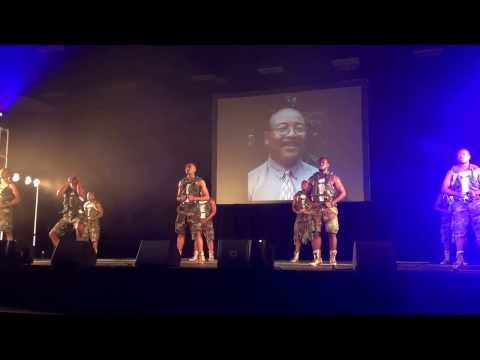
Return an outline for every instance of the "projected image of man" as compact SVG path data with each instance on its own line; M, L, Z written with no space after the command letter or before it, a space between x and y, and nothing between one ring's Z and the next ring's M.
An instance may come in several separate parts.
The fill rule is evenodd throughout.
M298 110L291 108L285 108L276 112L270 117L268 129L264 132L264 142L269 152L268 159L261 165L248 173L248 191L249 201L262 201L285 200L291 201L295 193L300 190L302 180L307 179L318 170L302 160L304 154L305 142L307 134L307 129L303 115Z

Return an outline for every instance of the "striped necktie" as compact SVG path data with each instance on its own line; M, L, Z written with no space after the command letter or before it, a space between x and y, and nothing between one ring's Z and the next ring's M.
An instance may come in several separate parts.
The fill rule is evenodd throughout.
M285 171L281 179L282 183L281 188L281 200L292 200L294 193L294 187L292 178L292 174L290 170L286 170L288 171Z

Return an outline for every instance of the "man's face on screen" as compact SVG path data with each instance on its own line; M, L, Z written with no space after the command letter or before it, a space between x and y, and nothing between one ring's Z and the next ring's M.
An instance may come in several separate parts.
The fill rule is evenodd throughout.
M270 130L265 132L265 143L269 150L271 158L283 165L292 165L302 157L306 135L306 129L305 122L301 113L294 109L287 108L277 112L270 118Z

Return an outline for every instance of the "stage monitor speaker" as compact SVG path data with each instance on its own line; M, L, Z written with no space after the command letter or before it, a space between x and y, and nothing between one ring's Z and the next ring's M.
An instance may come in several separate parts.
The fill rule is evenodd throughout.
M16 241L10 240L0 240L0 265L3 266L17 265L21 264L21 255L17 245Z
M175 244L169 240L163 240L157 241L151 240L147 240L141 242L136 259L135 266L140 267L150 266L161 267L179 267L181 259Z
M51 261L51 265L55 267L94 267L96 264L96 255L89 240L73 240L75 241L62 240L52 254Z
M252 267L256 269L273 270L274 268L274 260L273 247L271 246L271 242L263 239L253 240L252 246L251 259L252 263Z
M353 253L353 266L354 270L387 271L396 270L396 264L394 254L393 246L391 242L354 242Z
M261 269L268 270L273 269L274 265L273 256L273 250L268 241L260 239L259 240L243 239L234 239L232 240L220 240L218 246L218 268L231 269Z

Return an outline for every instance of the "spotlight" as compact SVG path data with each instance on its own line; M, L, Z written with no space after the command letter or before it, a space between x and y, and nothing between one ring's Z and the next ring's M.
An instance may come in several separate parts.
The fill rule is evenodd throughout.
M18 173L14 173L12 176L12 181L14 182L18 182L20 179L20 174Z
M37 178L33 180L33 185L34 187L38 187L40 184L40 180Z
M25 185L30 185L32 182L32 178L29 176L28 175L25 179Z
M0 111L0 117L3 117L4 114L2 114L4 113Z

